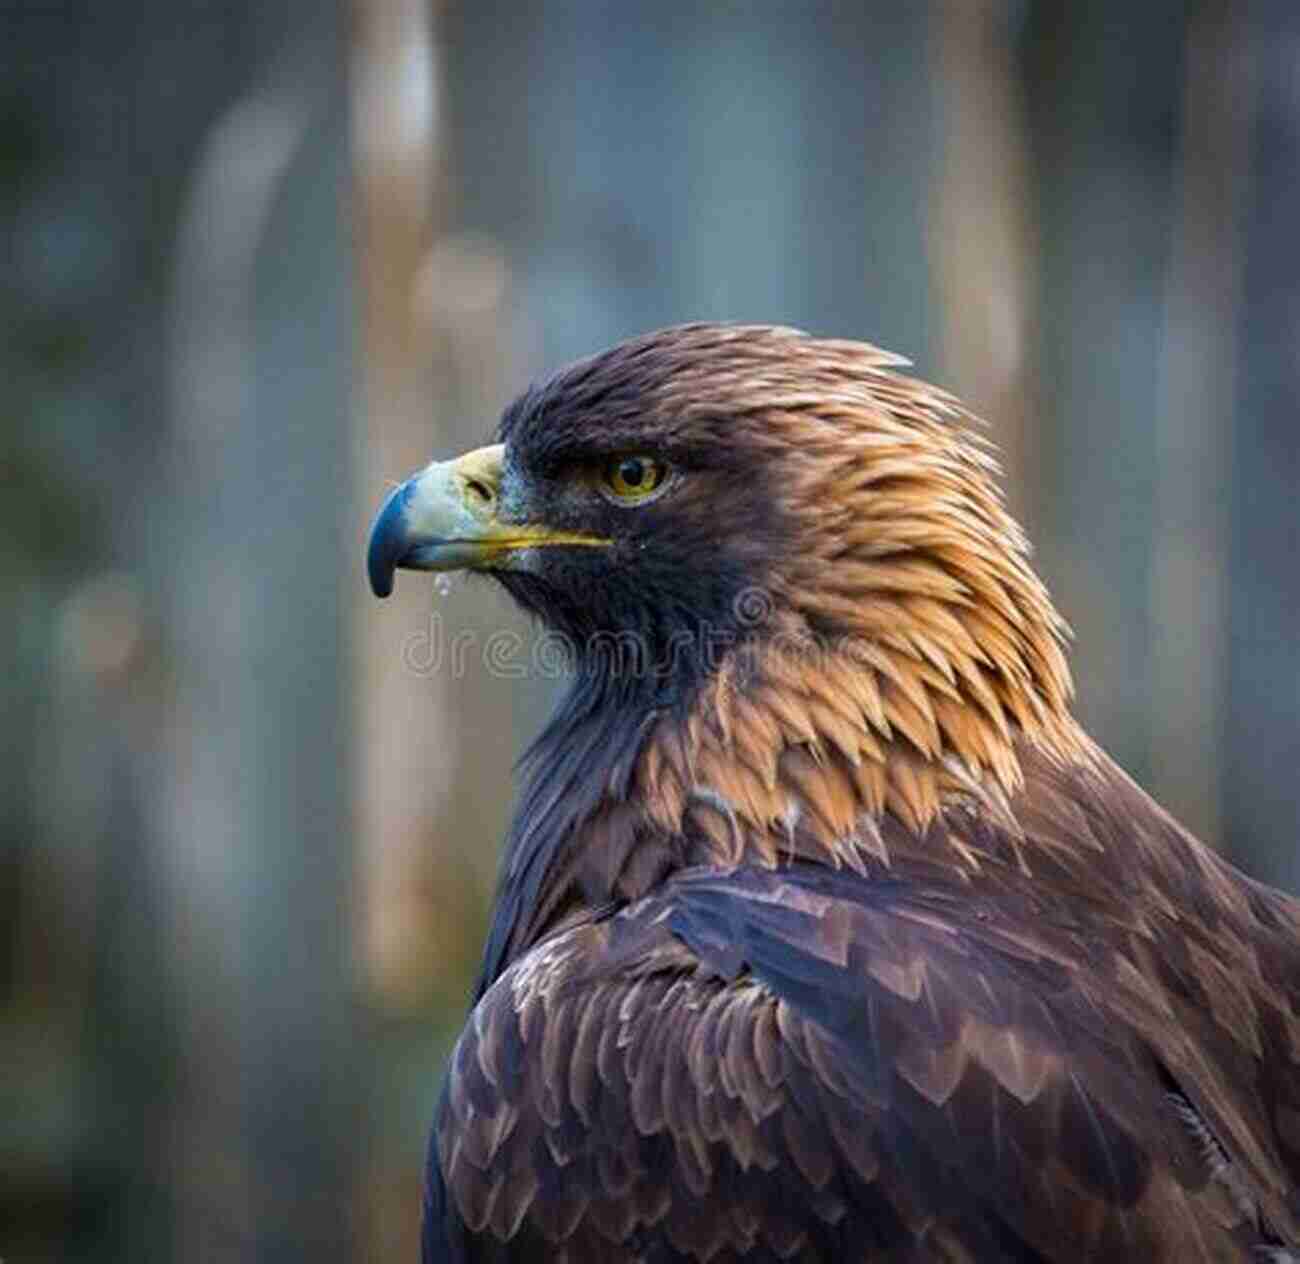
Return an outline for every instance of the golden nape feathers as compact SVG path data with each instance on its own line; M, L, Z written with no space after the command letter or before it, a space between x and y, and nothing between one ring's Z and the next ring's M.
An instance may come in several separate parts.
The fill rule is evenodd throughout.
M572 660L573 683L527 760L475 1007L453 1056L431 1147L425 1233L427 1261L1202 1260L1292 1259L1300 1238L1300 906L1242 877L1170 819L1089 740L1072 718L1062 626L1002 500L990 451L959 405L874 348L769 328L693 325L636 338L560 372L506 409L496 445L426 469L390 496L371 533L371 582L385 594L395 568L484 570L559 636Z
M735 369L708 391L675 381L664 408L689 418L694 408L712 416L727 408L737 420L732 442L753 447L782 472L772 488L794 529L790 548L769 562L763 586L744 591L737 601L760 635L731 654L699 691L681 741L677 716L659 722L671 735L651 735L642 759L653 762L645 790L661 825L676 831L693 784L711 785L737 807L756 860L772 864L789 802L802 801L820 820L824 858L849 860L853 823L861 813L892 812L916 830L924 830L944 802L976 793L996 804L1020 785L1020 742L1063 760L1082 760L1089 746L1067 711L1073 688L1062 648L1064 625L1027 560L1027 541L1004 506L987 446L952 397L898 372L896 360L860 343L807 341L777 333L762 348L780 362L770 372ZM781 378L801 374L797 390Z

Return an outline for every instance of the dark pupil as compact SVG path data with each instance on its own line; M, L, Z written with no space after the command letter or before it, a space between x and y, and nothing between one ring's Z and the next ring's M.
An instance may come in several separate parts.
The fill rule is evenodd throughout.
M646 464L643 460L636 458L629 458L622 461L619 466L619 474L622 481L628 486L634 488L639 487L647 476Z

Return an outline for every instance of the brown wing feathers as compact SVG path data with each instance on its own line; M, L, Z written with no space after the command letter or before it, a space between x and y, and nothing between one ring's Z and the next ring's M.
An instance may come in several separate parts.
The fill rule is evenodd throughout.
M1021 891L967 898L891 878L866 887L853 876L802 867L785 871L687 872L635 911L558 936L494 985L462 1043L439 1125L439 1153L457 1207L471 1229L516 1225L517 1258L808 1259L1230 1259L1264 1238L1255 1204L1244 1206L1206 1164L1202 1147L1169 1104L1160 1050L1135 1031L1124 981L1102 986L1114 963L1088 948L1067 918L1028 931ZM506 1085L500 1074L503 1061L524 1069ZM496 1104L490 1117L475 1114L478 1095ZM560 1205L542 1205L563 1186Z

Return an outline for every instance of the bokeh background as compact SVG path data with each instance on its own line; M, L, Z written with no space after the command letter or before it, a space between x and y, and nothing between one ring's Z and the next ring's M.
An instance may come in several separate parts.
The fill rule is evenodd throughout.
M423 1137L480 948L515 755L557 686L529 655L531 631L487 584L440 595L409 575L384 607L369 598L360 565L366 522L392 478L487 436L502 405L533 375L634 332L691 317L778 321L900 349L989 419L1043 570L1075 630L1082 716L1119 759L1194 828L1259 877L1300 889L1300 10L1292 0L681 3L317 0L0 0L0 1258L17 1261L414 1260Z

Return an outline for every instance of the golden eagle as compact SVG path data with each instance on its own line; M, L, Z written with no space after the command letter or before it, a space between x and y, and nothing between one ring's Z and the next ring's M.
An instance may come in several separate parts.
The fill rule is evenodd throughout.
M452 1056L430 1146L424 1236L426 1261L610 1262L1300 1260L1300 903L1242 876L1177 824L1095 745L1073 720L1062 625L995 484L995 463L954 398L902 373L903 361L868 346L775 328L696 324L644 335L564 370L508 407L495 445L425 468L391 495L372 528L368 570L377 595L390 592L395 568L484 570L571 648L572 684L527 757L475 1005Z

